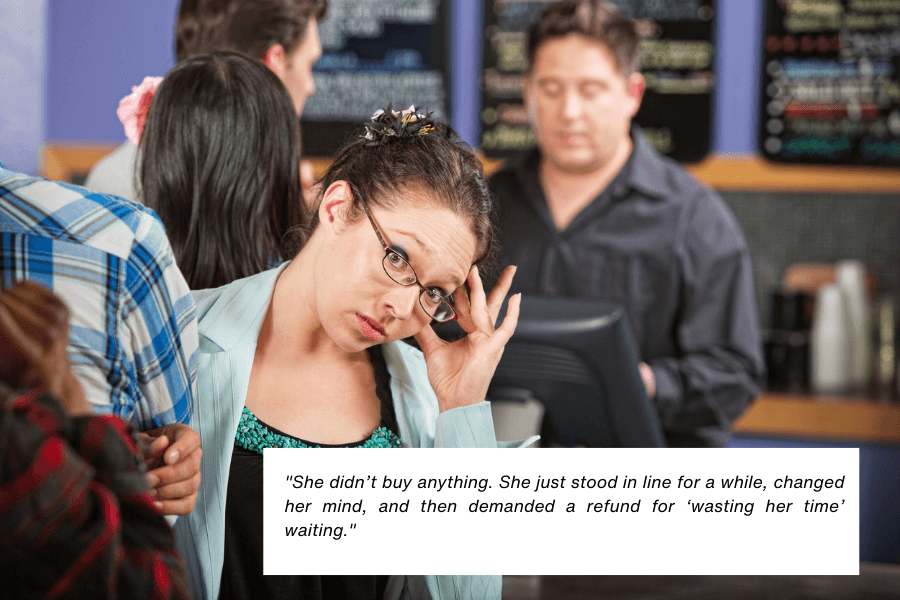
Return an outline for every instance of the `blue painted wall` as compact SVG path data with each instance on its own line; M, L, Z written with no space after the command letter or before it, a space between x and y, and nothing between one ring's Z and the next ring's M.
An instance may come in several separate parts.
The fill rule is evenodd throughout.
M44 121L43 104L45 73L46 23L47 0L0 0L0 160L7 168L32 174L38 171L38 151L44 139Z
M174 64L174 24L179 0L50 0L48 14L46 104L46 139L53 140L99 141L109 142L125 141L124 131L115 113L119 100L148 75L163 76Z

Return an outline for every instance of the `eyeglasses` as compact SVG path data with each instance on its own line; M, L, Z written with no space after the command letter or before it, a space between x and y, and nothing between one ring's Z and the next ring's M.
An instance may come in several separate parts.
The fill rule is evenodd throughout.
M386 243L368 208L366 201L351 187L354 194L359 199L370 222L385 252L382 264L385 273L395 282L404 286L418 285L421 290L419 297L419 303L425 312L436 321L441 322L453 321L456 317L452 295L444 295L439 288L427 288L420 283L414 270L400 250L393 248Z

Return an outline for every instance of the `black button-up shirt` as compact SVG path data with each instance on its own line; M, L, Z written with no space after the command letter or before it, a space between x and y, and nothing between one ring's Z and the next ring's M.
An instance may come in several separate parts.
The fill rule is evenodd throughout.
M727 441L731 425L757 393L764 369L750 253L742 231L732 212L717 194L701 185L677 163L656 153L636 126L633 130L634 150L617 177L561 231L557 229L546 202L538 174L540 155L537 149L512 160L490 180L499 201L499 224L503 263L518 265L512 292L600 300L624 306L640 357L652 367L656 382L656 403L670 446L723 446Z

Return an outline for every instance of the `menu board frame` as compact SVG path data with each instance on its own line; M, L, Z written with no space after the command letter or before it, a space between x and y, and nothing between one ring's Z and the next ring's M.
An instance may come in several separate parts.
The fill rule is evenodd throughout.
M311 157L333 157L340 148L355 137L361 134L363 123L377 110L392 101L396 110L408 108L404 101L385 97L378 106L372 106L367 116L360 115L358 120L311 120L305 110L301 120L301 127L303 150L303 155ZM429 33L428 56L424 57L428 68L439 72L442 80L443 106L420 106L444 120L450 122L452 114L452 101L450 87L450 47L451 0L434 0L438 6L436 22L431 24ZM384 46L378 47L383 35L377 38L367 38L363 40L355 38L348 38L348 44L369 46L366 50L371 52L373 45L376 50L391 51L399 48ZM326 20L340 7L330 2ZM343 73L352 74L359 71L329 69L331 73ZM322 70L314 66L313 75ZM316 93L321 93L318 84Z
M853 11L848 0L807 0L801 5L792 0L766 0L763 20L758 135L759 152L766 159L775 163L900 167L900 0L895 0L895 11Z

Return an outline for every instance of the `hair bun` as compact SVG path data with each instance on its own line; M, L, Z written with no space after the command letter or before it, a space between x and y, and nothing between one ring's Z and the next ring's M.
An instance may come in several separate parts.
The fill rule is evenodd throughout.
M437 123L431 116L433 112L420 113L418 107L411 105L408 109L401 111L393 111L391 102L385 109L377 111L369 122L364 125L365 133L362 137L367 140L365 146L381 146L395 140L404 139L427 135L436 129Z

